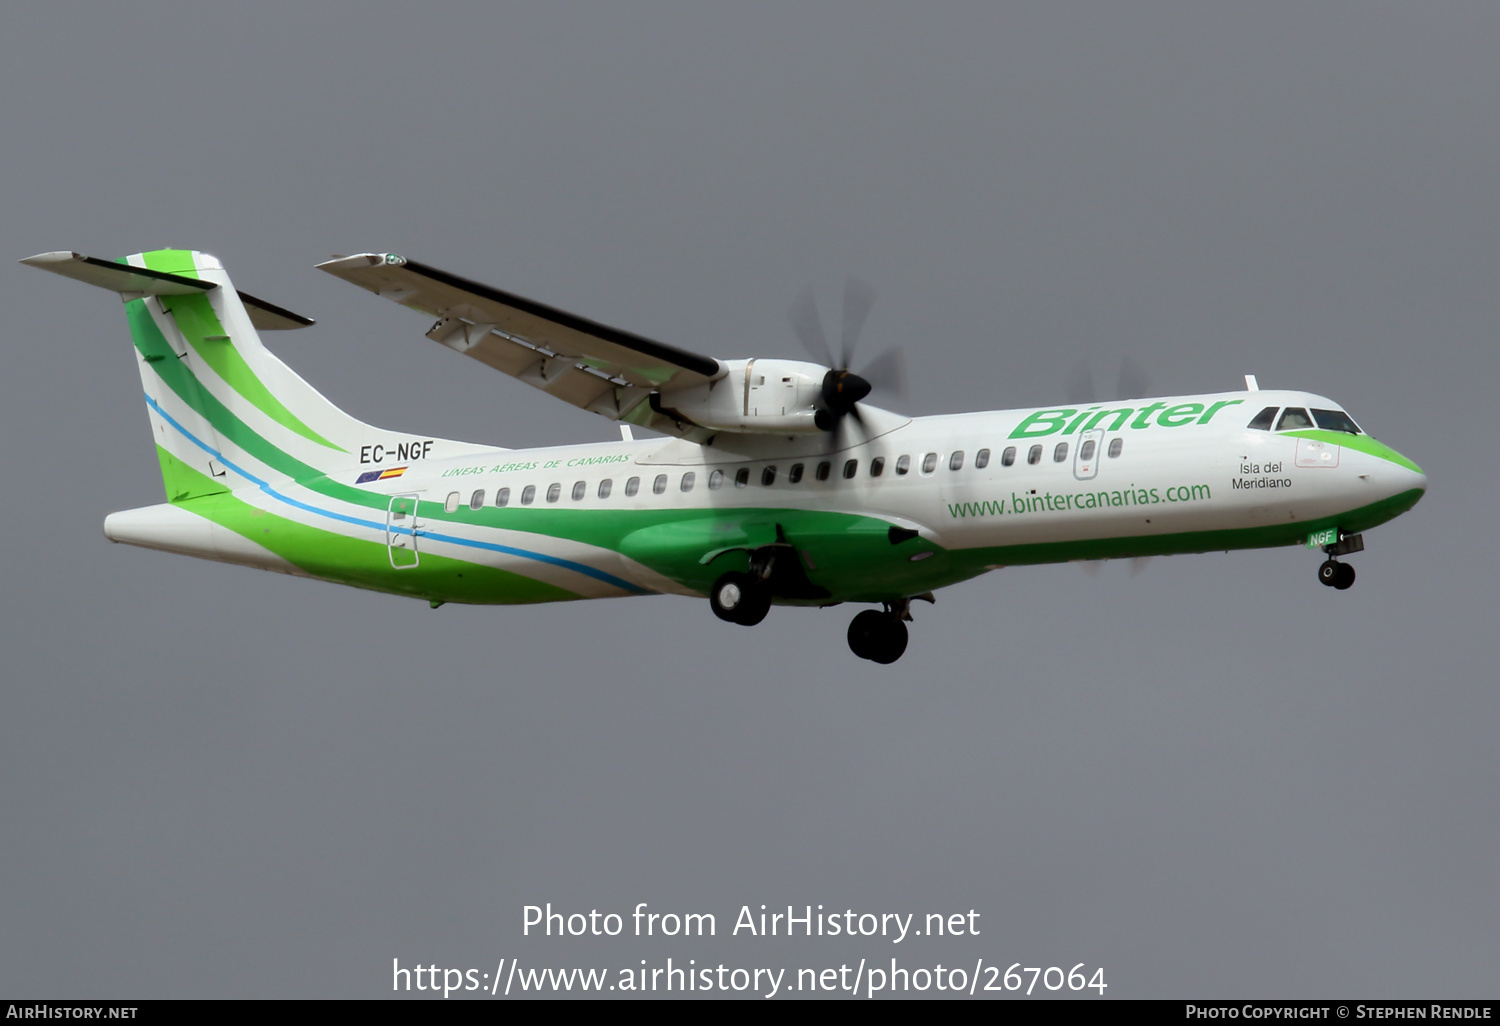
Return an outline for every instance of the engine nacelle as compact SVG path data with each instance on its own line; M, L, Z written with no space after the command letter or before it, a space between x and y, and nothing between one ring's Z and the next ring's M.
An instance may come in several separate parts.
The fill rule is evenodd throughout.
M816 422L822 398L822 384L828 368L813 363L776 359L754 359L747 361L720 361L726 372L705 385L659 393L652 403L659 411L710 429L741 433L772 434L817 433L825 429Z

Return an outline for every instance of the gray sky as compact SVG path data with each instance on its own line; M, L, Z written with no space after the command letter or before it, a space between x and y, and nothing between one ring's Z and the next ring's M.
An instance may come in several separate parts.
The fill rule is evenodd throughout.
M1126 566L1012 568L948 590L916 612L911 649L890 669L855 660L842 637L853 609L776 610L754 631L716 621L705 602L667 597L509 609L442 607L107 544L104 514L163 500L124 320L114 297L15 266L0 277L10 336L0 396L12 516L0 592L4 716L0 717L0 993L68 997L382 997L392 960L489 971L502 956L536 967L713 964L815 968L898 956L903 964L1102 965L1110 997L1493 997L1500 926L1493 458L1480 431L1494 403L1500 318L1500 10L1492 4L457 4L53 4L11 9L0 41L1 221L11 259L62 247L107 257L171 244L217 253L242 288L320 321L267 342L313 384L358 416L397 428L511 446L612 438L611 425L467 363L422 339L423 320L312 269L330 254L387 249L714 357L799 356L785 310L812 283L829 311L850 272L878 287L863 355L902 345L911 380L903 412L921 414L1049 403L1081 357L1106 381L1129 355L1165 394L1235 388L1242 378L1324 392L1430 473L1430 493L1412 513L1368 534L1352 592L1318 587L1315 555L1294 549L1158 559L1133 577ZM875 912L980 912L981 936L907 941L728 937L736 911L763 903ZM563 910L715 912L720 936L696 941L522 938L522 905L550 902Z

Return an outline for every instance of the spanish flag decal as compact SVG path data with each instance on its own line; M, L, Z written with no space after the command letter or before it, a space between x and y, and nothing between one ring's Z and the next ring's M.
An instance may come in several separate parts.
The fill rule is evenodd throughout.
M361 484L398 477L404 474L407 467L403 467L370 471L363 473L357 478L356 484Z

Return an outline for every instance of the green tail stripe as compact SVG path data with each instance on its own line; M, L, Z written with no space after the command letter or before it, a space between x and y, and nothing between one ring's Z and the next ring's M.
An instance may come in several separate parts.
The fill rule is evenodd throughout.
M311 428L293 413L273 394L248 365L216 316L206 295L160 297L163 305L172 315L189 344L224 381L248 402L279 424L312 441L340 452L346 451ZM142 254L149 269L198 278L190 252L169 250Z
M164 383L185 403L209 422L218 433L278 472L296 479L316 477L320 471L296 459L265 439L243 422L200 383L191 370L180 361L155 322L144 301L137 299L125 304L134 344Z
M168 249L164 249L140 254L149 269L194 278L200 277L195 264L192 251Z
M347 451L325 438L293 414L254 373L230 339L209 337L226 334L205 295L161 296L162 304L173 316L190 345L225 382L247 401L276 422L302 436L321 445L342 452Z

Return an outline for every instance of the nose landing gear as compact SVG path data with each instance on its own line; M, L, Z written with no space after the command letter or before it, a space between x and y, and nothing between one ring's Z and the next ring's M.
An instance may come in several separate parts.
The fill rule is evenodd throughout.
M1340 537L1335 543L1321 546L1328 558L1319 566L1318 575L1320 583L1338 590L1346 590L1352 587L1356 576L1354 568L1350 565L1339 561L1337 557L1354 552L1363 551L1364 547L1362 537L1359 533Z
M1318 572L1319 581L1326 586L1334 587L1339 590L1346 590L1352 586L1356 576L1354 568L1349 564L1330 558L1320 565Z

